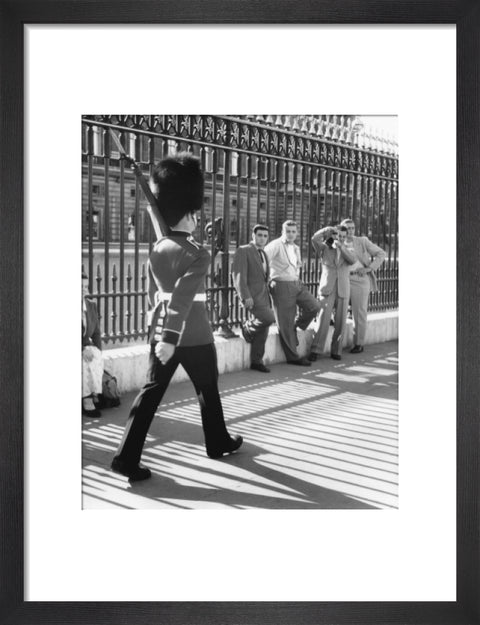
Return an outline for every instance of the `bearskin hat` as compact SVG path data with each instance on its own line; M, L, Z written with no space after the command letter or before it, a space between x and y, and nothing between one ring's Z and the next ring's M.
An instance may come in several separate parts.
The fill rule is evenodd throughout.
M174 155L162 159L155 167L150 180L150 186L158 204L160 210L168 226L174 226L187 214L201 209L204 195L204 178L199 159L187 152L180 152Z

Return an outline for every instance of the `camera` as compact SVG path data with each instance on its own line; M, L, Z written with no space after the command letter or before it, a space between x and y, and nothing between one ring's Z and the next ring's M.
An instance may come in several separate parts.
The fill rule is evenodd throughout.
M325 241L326 245L330 247L332 247L335 240L338 234L338 233L336 230L332 229L330 231L330 235Z

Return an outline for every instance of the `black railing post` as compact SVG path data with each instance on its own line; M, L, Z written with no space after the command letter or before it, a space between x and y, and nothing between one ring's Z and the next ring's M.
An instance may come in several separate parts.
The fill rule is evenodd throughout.
M224 153L223 192L223 225L221 239L221 289L221 301L219 319L218 323L219 327L215 334L224 338L237 338L237 335L232 331L229 319L229 289L230 291L229 278L230 274L229 265L230 229L230 181L231 159L231 151L227 149ZM230 142L230 122L226 123L226 135L225 140L227 147Z

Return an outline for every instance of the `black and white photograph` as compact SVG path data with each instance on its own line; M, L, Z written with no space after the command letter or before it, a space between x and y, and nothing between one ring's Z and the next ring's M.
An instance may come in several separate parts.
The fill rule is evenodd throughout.
M457 224L456 174L456 56L459 42L452 24L348 23L235 23L184 23L176 4L164 24L153 11L144 23L35 23L25 28L25 209L19 227L25 231L24 423L8 422L24 438L23 521L12 536L24 535L23 600L51 620L205 623L330 622L434 622L444 603L453 623L458 590L457 531L466 533L458 524L456 467L469 464L465 446L456 449L457 433L455 334L468 307L455 308L456 271L469 276L452 258L465 256L470 230ZM452 260L433 262L434 244L448 238ZM72 339L82 323L82 355ZM55 345L48 345L46 329L54 330ZM463 341L466 362L472 343Z
M378 510L399 509L398 366L399 298L399 116L338 113L322 114L187 115L183 114L112 114L82 115L81 193L82 377L82 509Z

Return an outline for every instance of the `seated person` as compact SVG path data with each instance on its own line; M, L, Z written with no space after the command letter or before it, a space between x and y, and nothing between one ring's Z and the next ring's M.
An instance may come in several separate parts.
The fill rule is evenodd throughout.
M82 272L82 414L85 416L99 418L101 414L94 404L94 400L102 391L103 361L99 322L96 305L93 301L87 298L89 292L88 285L88 276Z

